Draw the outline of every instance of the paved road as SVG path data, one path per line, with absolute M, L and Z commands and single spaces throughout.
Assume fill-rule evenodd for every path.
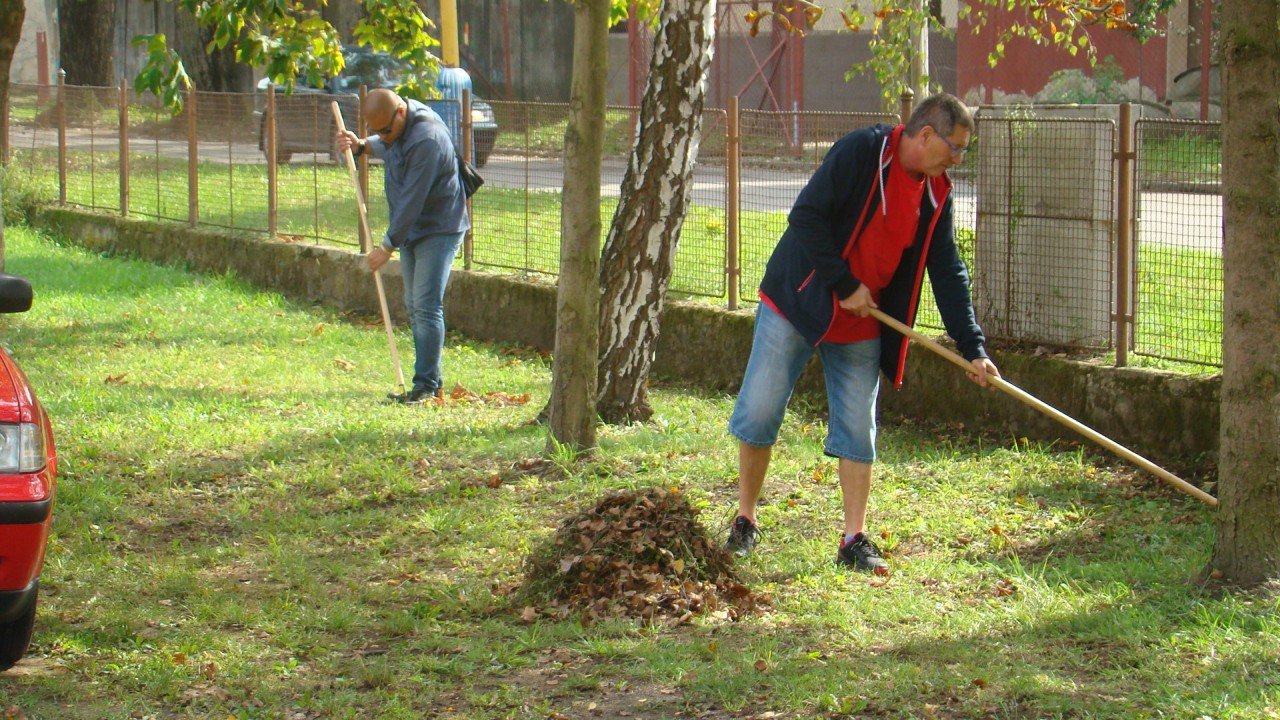
M 1139 196 L 1139 241 L 1145 245 L 1215 251 L 1222 250 L 1222 201 L 1220 195 L 1164 192 L 1141 192 Z M 743 166 L 740 181 L 740 206 L 744 211 L 787 212 L 809 176 L 807 172 Z M 562 162 L 557 159 L 527 159 L 521 156 L 493 155 L 481 171 L 490 187 L 527 188 L 536 191 L 558 191 L 562 184 Z M 724 167 L 706 163 L 695 168 L 693 198 L 695 204 L 722 208 L 726 200 Z M 202 161 L 256 164 L 266 162 L 251 136 L 244 143 L 199 142 L 199 151 Z M 955 184 L 957 225 L 971 228 L 976 225 L 976 189 L 971 181 L 957 177 Z M 68 149 L 114 152 L 119 140 L 103 133 L 95 136 L 84 130 L 71 130 L 68 135 Z M 160 140 L 136 138 L 132 146 L 136 152 L 156 152 L 164 157 L 187 158 L 186 140 Z M 11 138 L 15 149 L 56 145 L 56 134 L 45 129 L 34 135 L 28 128 L 13 127 Z M 617 197 L 626 166 L 622 159 L 606 159 L 602 169 L 602 192 L 607 197 Z M 328 162 L 327 154 L 316 155 L 294 154 L 293 163 Z

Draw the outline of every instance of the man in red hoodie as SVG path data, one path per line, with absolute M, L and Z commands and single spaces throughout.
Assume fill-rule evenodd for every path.
M 886 561 L 864 531 L 875 451 L 875 407 L 881 369 L 895 386 L 901 386 L 907 340 L 869 315 L 869 308 L 879 308 L 910 326 L 914 321 L 923 280 L 927 271 L 945 327 L 973 368 L 969 378 L 983 386 L 998 370 L 985 353 L 985 338 L 974 317 L 967 270 L 955 247 L 949 167 L 964 161 L 974 122 L 965 105 L 949 94 L 926 98 L 904 126 L 879 125 L 856 131 L 836 142 L 797 199 L 788 217 L 788 226 L 771 257 L 761 284 L 752 351 L 728 430 L 739 440 L 739 507 L 725 548 L 742 557 L 749 554 L 758 540 L 756 506 L 787 403 L 803 367 L 815 352 L 821 354 L 829 406 L 829 428 L 823 452 L 838 460 L 844 520 L 836 563 L 881 575 L 889 573 Z

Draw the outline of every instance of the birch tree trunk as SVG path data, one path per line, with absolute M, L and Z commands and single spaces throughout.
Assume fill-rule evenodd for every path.
M 706 80 L 712 57 L 716 9 L 716 0 L 666 0 L 661 8 L 646 91 L 641 104 L 638 137 L 626 171 L 603 257 L 599 381 L 601 390 L 596 408 L 604 422 L 617 423 L 648 419 L 653 414 L 647 399 L 647 380 L 656 349 L 660 322 L 683 221 L 690 201 L 693 168 L 698 153 Z
M 606 83 L 608 67 L 607 46 L 610 0 L 576 0 L 573 5 L 575 18 L 569 124 L 565 136 L 565 167 L 563 191 L 560 275 L 557 294 L 557 319 L 549 419 L 552 440 L 578 450 L 588 450 L 596 446 L 596 383 L 599 319 L 600 193 Z
M 1219 508 L 1217 514 L 1217 536 L 1210 569 L 1221 571 L 1230 582 L 1246 586 L 1280 578 L 1280 333 L 1280 150 L 1280 120 L 1275 109 L 1280 98 L 1280 35 L 1276 0 L 1226 0 L 1221 4 L 1224 119 L 1223 130 L 1224 253 L 1224 368 L 1221 392 Z

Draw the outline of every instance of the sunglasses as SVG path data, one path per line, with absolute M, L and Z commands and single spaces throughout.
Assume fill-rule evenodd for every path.
M 401 110 L 405 108 L 405 106 L 401 104 L 395 111 L 386 127 L 379 129 L 373 129 L 371 133 L 378 135 L 386 135 L 391 133 Z

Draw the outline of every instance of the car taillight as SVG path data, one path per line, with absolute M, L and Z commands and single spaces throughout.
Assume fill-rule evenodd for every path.
M 45 437 L 39 426 L 33 423 L 23 423 L 19 424 L 0 424 L 0 473 L 33 472 L 40 470 L 45 466 L 47 458 Z

